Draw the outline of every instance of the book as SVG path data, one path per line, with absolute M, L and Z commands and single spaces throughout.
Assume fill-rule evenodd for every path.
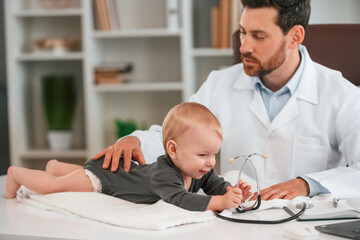
M 121 84 L 127 82 L 131 76 L 131 73 L 120 73 L 117 71 L 111 71 L 105 72 L 105 71 L 103 72 L 95 72 L 94 75 L 94 79 L 96 84 Z
M 118 62 L 103 62 L 98 64 L 95 68 L 95 72 L 112 71 L 116 71 L 122 73 L 128 73 L 133 71 L 133 64 L 129 62 L 124 62 L 120 61 Z
M 124 62 L 112 62 L 110 63 L 102 63 L 98 65 L 98 66 L 94 68 L 94 79 L 96 84 L 117 84 L 126 82 L 131 76 L 132 71 L 134 66 L 130 63 Z
M 301 216 L 296 220 L 301 221 L 312 221 L 325 220 L 348 219 L 360 219 L 360 199 L 350 199 L 346 200 L 341 200 L 336 208 L 331 201 L 318 201 L 310 202 L 311 206 L 310 208 L 306 209 L 302 216 Z M 289 209 L 294 213 L 300 210 L 293 205 L 290 205 Z M 358 202 L 356 206 L 356 201 Z
M 106 2 L 107 6 L 108 16 L 109 16 L 110 28 L 112 30 L 119 30 L 120 28 L 120 24 L 118 12 L 117 4 L 116 0 L 107 0 Z
M 120 24 L 119 11 L 118 7 L 117 2 L 116 0 L 113 0 L 113 15 L 115 19 L 114 22 L 115 20 L 116 29 L 119 30 L 121 28 Z
M 95 26 L 97 30 L 102 30 L 104 27 L 103 19 L 101 15 L 102 15 L 102 11 L 100 9 L 100 0 L 93 0 L 94 11 L 95 15 Z
M 220 24 L 219 22 L 220 42 L 220 48 L 229 48 L 230 46 L 230 7 L 231 3 L 230 0 L 220 0 L 220 7 L 219 18 Z
M 231 0 L 231 11 L 230 28 L 230 41 L 229 45 L 232 46 L 232 35 L 239 29 L 240 17 L 240 1 L 238 0 Z
M 102 15 L 101 15 L 103 18 L 104 28 L 101 30 L 105 30 L 107 31 L 111 30 L 109 15 L 109 9 L 107 3 L 107 1 L 105 0 L 100 0 L 100 8 L 102 12 Z
M 121 77 L 117 77 L 115 78 L 95 78 L 95 83 L 99 85 L 104 84 L 122 84 L 127 81 L 125 80 L 127 79 L 125 79 Z
M 213 6 L 211 10 L 211 47 L 214 48 L 219 48 L 220 46 L 220 42 L 219 37 L 220 39 L 219 26 L 219 7 L 217 6 Z

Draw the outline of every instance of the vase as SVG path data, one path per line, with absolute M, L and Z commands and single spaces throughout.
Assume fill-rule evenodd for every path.
M 56 150 L 54 151 L 61 150 L 69 150 L 71 147 L 72 132 L 69 130 L 49 130 L 47 133 L 47 137 L 50 149 L 51 150 Z

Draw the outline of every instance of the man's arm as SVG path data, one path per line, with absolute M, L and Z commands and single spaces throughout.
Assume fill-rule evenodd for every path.
M 333 194 L 340 198 L 360 198 L 360 161 L 347 167 L 336 168 L 321 172 L 317 173 L 307 174 L 307 176 L 317 181 L 326 188 Z
M 330 193 L 329 190 L 324 187 L 318 182 L 306 176 L 299 176 L 306 181 L 309 187 L 309 192 L 308 196 L 311 197 L 312 197 L 319 194 L 328 194 Z

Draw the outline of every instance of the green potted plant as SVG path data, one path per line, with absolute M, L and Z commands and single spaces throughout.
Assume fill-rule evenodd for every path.
M 47 134 L 50 150 L 65 150 L 70 148 L 71 144 L 71 130 L 75 111 L 76 97 L 75 85 L 73 76 L 69 75 L 47 75 L 42 77 L 42 95 L 44 112 L 48 130 Z
M 114 123 L 116 127 L 116 132 L 115 134 L 117 138 L 121 138 L 122 137 L 130 134 L 134 131 L 137 130 L 143 130 L 147 129 L 147 124 L 144 122 L 140 124 L 135 121 L 135 120 L 130 118 L 131 119 L 116 119 L 115 118 Z

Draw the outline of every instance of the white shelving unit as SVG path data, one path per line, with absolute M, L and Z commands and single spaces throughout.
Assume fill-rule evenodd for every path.
M 161 124 L 163 117 L 172 106 L 188 98 L 195 91 L 185 78 L 189 75 L 187 59 L 190 39 L 185 37 L 183 23 L 182 12 L 189 7 L 189 2 L 178 0 L 179 29 L 167 29 L 167 0 L 135 0 L 131 1 L 117 0 L 121 8 L 119 13 L 122 26 L 121 30 L 113 31 L 99 31 L 94 28 L 93 1 L 77 0 L 69 9 L 57 10 L 43 9 L 37 0 L 5 0 L 6 30 L 9 106 L 11 154 L 11 164 L 43 169 L 46 159 L 56 158 L 61 160 L 82 163 L 103 148 L 115 141 L 114 118 L 133 118 L 137 121 L 149 124 Z M 72 149 L 68 151 L 49 151 L 46 136 L 46 126 L 41 103 L 41 76 L 51 73 L 72 74 L 76 80 L 78 99 L 73 127 Z M 131 61 L 135 68 L 130 81 L 121 85 L 95 85 L 93 77 L 94 67 L 100 63 L 110 61 Z M 69 36 L 81 39 L 81 50 L 58 55 L 51 53 L 41 53 L 33 51 L 32 43 L 39 38 Z
M 104 38 L 136 38 L 153 37 L 157 38 L 160 37 L 180 37 L 183 31 L 179 30 L 158 29 L 129 29 L 131 30 L 127 30 L 107 31 L 108 32 L 100 31 L 95 31 L 94 33 L 94 37 L 99 39 Z
M 60 55 L 56 55 L 49 53 L 22 53 L 18 55 L 17 60 L 20 61 L 56 61 L 79 60 L 83 60 L 83 53 L 81 52 L 71 52 L 73 53 L 68 53 Z
M 233 53 L 232 49 L 223 49 L 205 48 L 194 48 L 193 50 L 193 54 L 191 54 L 195 57 L 210 57 L 223 56 L 228 57 L 233 55 Z
M 193 0 L 178 0 L 179 29 L 167 28 L 167 0 L 118 0 L 121 29 L 114 31 L 99 31 L 94 28 L 93 1 L 77 0 L 71 8 L 60 10 L 47 10 L 42 8 L 37 0 L 5 0 L 6 37 L 7 61 L 11 155 L 11 164 L 44 169 L 45 160 L 53 158 L 78 163 L 83 163 L 97 152 L 116 141 L 114 119 L 119 118 L 125 119 L 132 118 L 141 123 L 154 124 L 161 124 L 166 113 L 173 106 L 188 99 L 198 88 L 211 70 L 232 62 L 232 49 L 222 49 L 194 48 L 193 30 Z M 41 76 L 52 73 L 72 74 L 76 80 L 78 99 L 73 127 L 72 150 L 58 152 L 49 150 L 46 137 L 46 127 L 41 100 Z M 93 77 L 94 69 L 100 62 L 123 61 L 134 63 L 134 70 L 130 81 L 120 85 L 95 85 Z M 76 52 L 70 52 L 59 55 L 34 52 L 31 46 L 34 40 L 45 37 L 57 37 L 59 36 L 69 36 L 81 39 L 81 49 Z
M 183 87 L 181 83 L 176 82 L 172 83 L 161 83 L 154 82 L 150 83 L 125 83 L 121 85 L 110 85 L 112 84 L 99 86 L 96 87 L 96 91 L 101 92 L 142 92 L 153 91 L 157 92 L 164 91 L 181 91 Z
M 68 159 L 73 162 L 83 162 L 87 157 L 84 122 L 84 89 L 83 84 L 85 75 L 83 65 L 87 63 L 85 57 L 86 51 L 84 47 L 78 51 L 59 55 L 48 53 L 39 53 L 32 50 L 32 42 L 37 39 L 52 36 L 47 34 L 51 33 L 55 36 L 73 36 L 83 40 L 82 21 L 85 15 L 80 2 L 75 2 L 71 9 L 57 10 L 48 11 L 41 8 L 36 1 L 25 1 L 4 1 L 5 5 L 6 43 L 7 57 L 9 109 L 10 145 L 11 164 L 39 168 L 43 159 L 58 158 L 64 160 Z M 72 149 L 64 152 L 51 152 L 47 146 L 45 121 L 42 109 L 40 91 L 41 76 L 49 73 L 63 73 L 75 76 L 77 89 L 79 95 L 74 125 Z
M 81 16 L 83 13 L 82 9 L 78 9 L 74 8 L 75 9 L 56 10 L 47 11 L 35 9 L 36 10 L 31 9 L 29 10 L 20 10 L 15 13 L 15 17 L 20 17 L 18 18 L 27 17 L 42 17 L 61 16 L 59 17 L 68 16 Z

